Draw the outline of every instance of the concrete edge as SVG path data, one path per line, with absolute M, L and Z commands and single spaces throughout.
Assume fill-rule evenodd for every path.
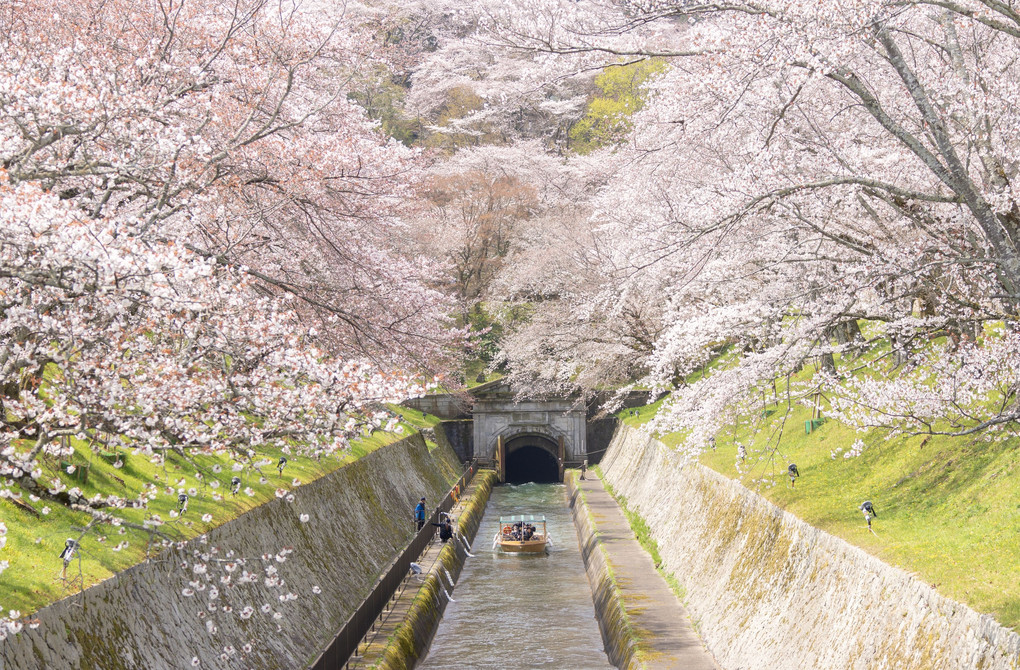
M 607 655 L 611 663 L 617 667 L 626 670 L 644 668 L 639 636 L 627 616 L 622 593 L 616 582 L 604 543 L 599 539 L 597 527 L 583 494 L 576 485 L 576 472 L 568 472 L 564 478 L 568 490 L 569 504 L 577 533 L 578 541 L 592 593 L 596 615 Z
M 434 565 L 429 571 L 413 600 L 405 617 L 388 640 L 379 661 L 372 667 L 384 670 L 410 670 L 427 653 L 448 601 L 442 592 L 447 586 L 441 572 L 448 572 L 456 583 L 467 557 L 463 546 L 454 541 L 443 546 Z M 456 533 L 465 536 L 473 544 L 497 475 L 494 471 L 483 469 L 477 472 L 462 500 L 463 507 L 457 519 Z

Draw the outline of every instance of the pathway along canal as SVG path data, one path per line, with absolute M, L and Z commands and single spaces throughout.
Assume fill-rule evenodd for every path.
M 417 667 L 432 670 L 494 667 L 499 668 L 556 668 L 611 669 L 601 637 L 564 484 L 525 484 L 494 487 L 472 549 L 475 558 L 468 558 L 427 656 Z M 545 555 L 504 555 L 491 547 L 500 515 L 523 514 L 545 515 L 554 544 Z

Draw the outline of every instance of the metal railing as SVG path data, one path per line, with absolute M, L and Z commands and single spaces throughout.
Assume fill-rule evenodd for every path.
M 449 512 L 456 503 L 455 490 L 462 494 L 478 469 L 476 461 L 472 461 L 460 479 L 435 509 L 424 527 L 414 535 L 411 541 L 380 577 L 377 583 L 340 630 L 324 651 L 310 666 L 311 670 L 339 670 L 355 655 L 362 640 L 372 631 L 385 612 L 390 601 L 408 575 L 411 563 L 419 557 L 434 540 L 436 528 L 431 523 L 438 523 L 440 512 Z

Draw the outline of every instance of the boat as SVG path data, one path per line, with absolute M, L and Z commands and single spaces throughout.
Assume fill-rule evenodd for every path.
M 499 518 L 499 527 L 493 541 L 493 547 L 498 546 L 503 552 L 512 553 L 537 553 L 544 552 L 547 546 L 553 543 L 548 533 L 544 516 L 524 515 L 515 515 Z

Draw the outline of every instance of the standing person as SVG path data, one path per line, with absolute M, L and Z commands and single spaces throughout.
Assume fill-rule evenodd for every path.
M 414 519 L 416 523 L 416 530 L 419 531 L 424 527 L 426 519 L 425 506 L 426 498 L 422 497 L 414 509 Z
M 581 467 L 580 480 L 585 480 L 585 476 L 588 465 L 588 462 L 586 458 L 582 463 Z
M 870 531 L 872 528 L 872 519 L 873 517 L 877 518 L 877 513 L 871 501 L 866 501 L 859 506 L 859 508 L 863 514 Z
M 445 543 L 454 536 L 450 517 L 447 515 L 442 518 L 441 523 L 434 523 L 430 524 L 439 528 L 439 536 L 442 542 Z

